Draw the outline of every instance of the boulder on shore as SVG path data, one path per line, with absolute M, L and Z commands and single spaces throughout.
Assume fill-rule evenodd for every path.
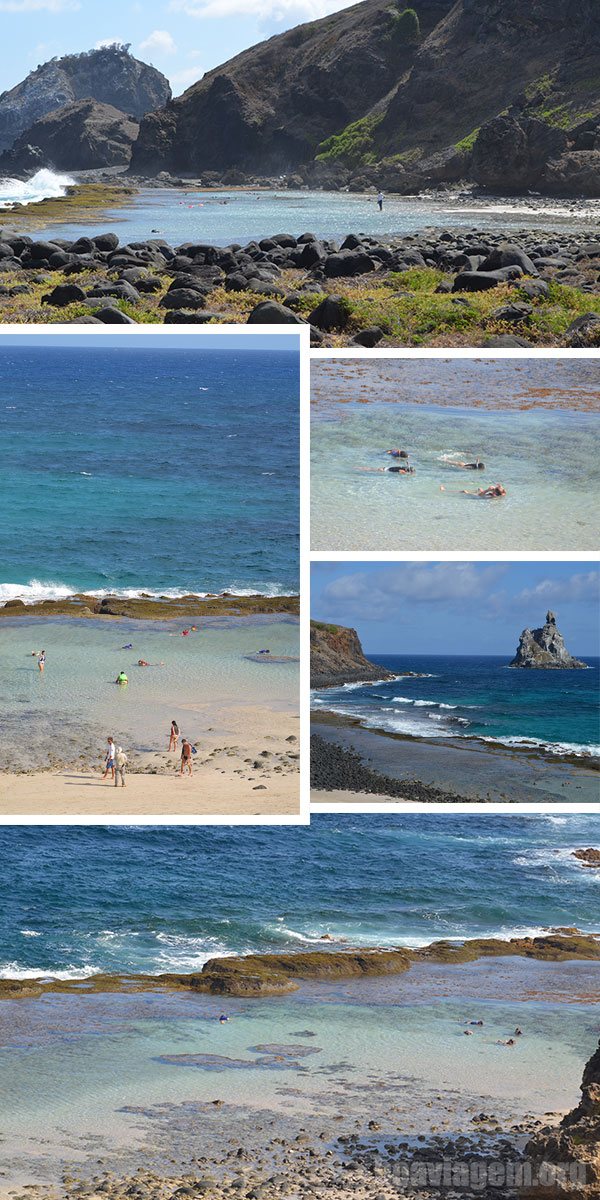
M 581 1085 L 582 1096 L 579 1105 L 565 1116 L 557 1128 L 541 1130 L 526 1146 L 526 1154 L 535 1170 L 543 1181 L 530 1188 L 525 1187 L 520 1194 L 525 1200 L 580 1200 L 592 1200 L 600 1195 L 600 1044 L 585 1066 Z
M 540 628 L 532 630 L 527 627 L 521 634 L 516 654 L 509 666 L 530 669 L 587 669 L 586 663 L 571 656 L 557 627 L 555 614 L 548 610 L 545 624 Z

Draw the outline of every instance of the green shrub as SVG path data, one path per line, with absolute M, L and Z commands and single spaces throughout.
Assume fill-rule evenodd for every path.
M 349 166 L 356 166 L 367 163 L 373 156 L 373 133 L 383 116 L 367 116 L 350 124 L 338 134 L 333 135 L 321 142 L 317 148 L 316 161 L 327 161 L 342 160 Z
M 391 31 L 395 41 L 408 45 L 417 45 L 421 39 L 421 35 L 420 24 L 417 12 L 412 8 L 407 8 L 401 11 L 393 7 L 388 10 L 391 21 Z

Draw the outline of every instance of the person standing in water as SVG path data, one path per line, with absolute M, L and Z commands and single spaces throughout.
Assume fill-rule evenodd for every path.
M 383 204 L 384 198 L 383 194 L 380 190 L 377 197 L 377 202 L 380 213 L 381 212 L 383 208 Z
M 42 649 L 38 657 L 38 668 L 40 672 L 43 672 L 45 668 L 46 656 L 46 652 Z
M 128 757 L 124 752 L 122 747 L 119 746 L 116 751 L 115 756 L 115 762 L 114 785 L 116 788 L 118 785 L 119 778 L 120 776 L 122 788 L 126 786 L 125 781 L 125 773 L 128 762 Z
M 186 766 L 190 777 L 192 774 L 192 747 L 188 739 L 184 737 L 182 740 L 180 772 L 180 776 L 183 776 Z
M 105 768 L 102 778 L 104 781 L 110 772 L 112 781 L 115 779 L 115 754 L 116 750 L 113 738 L 109 736 L 107 740 L 107 747 L 105 759 Z
M 168 752 L 175 752 L 177 749 L 179 734 L 179 728 L 174 718 L 171 722 L 170 737 Z

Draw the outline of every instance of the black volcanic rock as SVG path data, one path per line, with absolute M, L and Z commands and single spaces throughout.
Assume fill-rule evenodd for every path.
M 571 656 L 565 646 L 563 638 L 557 628 L 555 613 L 548 611 L 544 626 L 533 630 L 526 628 L 521 634 L 516 654 L 509 666 L 517 668 L 532 669 L 587 669 L 587 664 Z
M 0 156 L 0 171 L 13 172 L 26 172 L 44 167 L 67 171 L 74 171 L 129 164 L 133 144 L 137 136 L 139 126 L 133 118 L 108 105 L 86 98 L 65 106 L 46 115 L 32 125 L 15 143 L 12 149 Z
M 10 149 L 17 138 L 48 113 L 80 100 L 92 98 L 102 104 L 107 104 L 139 120 L 146 113 L 162 106 L 170 100 L 171 90 L 167 79 L 156 69 L 134 58 L 125 46 L 116 45 L 52 60 L 40 66 L 12 89 L 0 95 L 0 151 Z

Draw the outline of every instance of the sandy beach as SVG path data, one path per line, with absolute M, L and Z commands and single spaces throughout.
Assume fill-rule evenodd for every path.
M 268 815 L 297 813 L 299 804 L 299 719 L 296 714 L 253 707 L 241 707 L 212 715 L 221 727 L 220 735 L 203 738 L 193 761 L 193 775 L 180 776 L 180 755 L 154 751 L 132 755 L 126 777 L 126 787 L 115 787 L 110 779 L 103 782 L 101 767 L 95 772 L 67 767 L 60 770 L 0 775 L 0 811 L 3 816 L 89 816 Z

